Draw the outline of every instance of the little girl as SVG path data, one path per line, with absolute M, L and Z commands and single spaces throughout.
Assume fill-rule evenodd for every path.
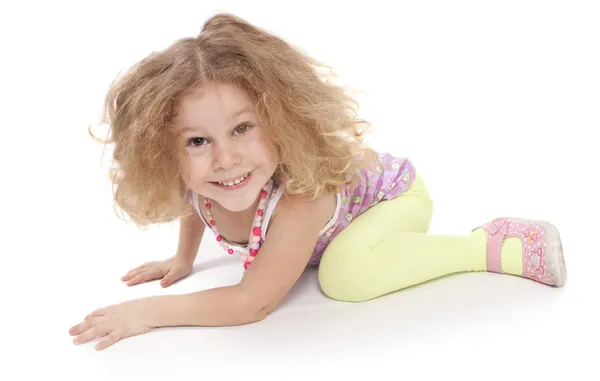
M 176 255 L 164 261 L 148 263 L 130 271 L 121 279 L 129 285 L 160 279 L 163 288 L 190 274 L 202 238 L 216 238 L 225 255 L 236 256 L 245 270 L 240 284 L 187 294 L 157 296 L 129 301 L 96 310 L 69 331 L 77 344 L 101 337 L 96 349 L 103 349 L 121 339 L 169 326 L 221 326 L 246 324 L 266 319 L 309 265 L 319 266 L 319 284 L 329 298 L 344 301 L 364 301 L 455 272 L 487 271 L 525 277 L 550 286 L 562 286 L 567 278 L 559 233 L 549 222 L 500 217 L 480 226 L 464 236 L 440 236 L 427 234 L 432 214 L 432 203 L 422 178 L 409 159 L 375 151 L 365 145 L 363 136 L 370 124 L 356 118 L 355 101 L 318 71 L 322 66 L 273 35 L 229 14 L 218 14 L 207 21 L 198 37 L 181 39 L 162 52 L 152 53 L 112 86 L 106 100 L 107 120 L 111 127 L 116 167 L 113 172 L 116 204 L 139 226 L 179 220 L 181 227 Z

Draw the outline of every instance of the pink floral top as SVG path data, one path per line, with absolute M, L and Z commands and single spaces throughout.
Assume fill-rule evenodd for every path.
M 327 225 L 323 228 L 317 242 L 312 256 L 309 261 L 309 265 L 315 265 L 319 264 L 322 256 L 329 243 L 357 217 L 371 207 L 384 200 L 393 199 L 406 191 L 414 181 L 415 175 L 415 169 L 412 163 L 406 158 L 393 156 L 387 153 L 380 153 L 380 165 L 374 165 L 369 168 L 361 170 L 362 179 L 353 191 L 348 184 L 344 190 L 337 194 L 337 207 L 334 215 Z
M 321 231 L 308 265 L 318 265 L 325 250 L 330 242 L 357 217 L 371 207 L 384 200 L 392 199 L 405 192 L 415 180 L 415 169 L 412 163 L 406 158 L 393 156 L 387 153 L 379 153 L 380 162 L 360 171 L 362 177 L 358 185 L 352 191 L 350 183 L 336 195 L 337 205 L 333 216 Z M 263 219 L 259 247 L 263 244 L 270 219 L 277 203 L 284 191 L 283 187 L 274 184 L 267 197 L 268 201 Z M 213 230 L 217 228 L 208 223 L 200 211 L 200 206 L 198 202 L 198 195 L 190 191 L 190 201 L 194 206 L 206 225 Z M 241 246 L 231 242 L 227 242 L 231 247 L 235 247 L 243 251 L 248 251 L 248 246 Z

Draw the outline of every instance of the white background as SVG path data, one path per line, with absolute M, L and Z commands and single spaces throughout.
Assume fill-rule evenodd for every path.
M 63 1 L 3 3 L 0 8 L 2 179 L 2 278 L 0 379 L 45 379 L 50 376 L 88 380 L 221 379 L 341 379 L 353 375 L 415 380 L 454 377 L 462 379 L 581 379 L 578 372 L 589 372 L 587 379 L 596 377 L 599 334 L 598 291 L 598 141 L 600 86 L 600 13 L 597 1 L 451 1 L 348 2 L 172 1 L 159 2 L 91 1 L 67 3 Z M 241 275 L 241 265 L 224 258 L 210 238 L 204 242 L 194 275 L 164 291 L 156 282 L 127 289 L 118 279 L 129 269 L 146 261 L 171 257 L 176 246 L 176 225 L 156 227 L 145 233 L 120 221 L 113 212 L 106 172 L 109 156 L 102 157 L 103 147 L 88 136 L 87 125 L 98 123 L 105 91 L 117 74 L 152 51 L 162 49 L 178 38 L 196 35 L 207 18 L 220 10 L 230 11 L 277 34 L 335 68 L 342 82 L 362 92 L 362 114 L 377 126 L 374 145 L 412 159 L 426 180 L 436 204 L 431 233 L 464 234 L 477 225 L 503 215 L 550 220 L 561 230 L 570 280 L 559 290 L 520 278 L 487 273 L 461 274 L 441 279 L 366 303 L 348 304 L 331 301 L 321 294 L 314 271 L 308 271 L 278 310 L 260 324 L 226 328 L 171 328 L 121 341 L 103 352 L 95 352 L 92 344 L 74 346 L 67 330 L 95 308 L 140 296 L 187 292 L 236 282 Z

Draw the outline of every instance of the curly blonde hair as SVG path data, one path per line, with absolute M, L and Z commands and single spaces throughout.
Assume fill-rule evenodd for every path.
M 358 104 L 343 88 L 328 80 L 334 77 L 333 71 L 274 35 L 230 14 L 217 14 L 206 21 L 198 37 L 180 39 L 164 50 L 150 54 L 112 84 L 107 94 L 103 121 L 110 126 L 111 136 L 106 142 L 114 144 L 113 159 L 118 166 L 111 171 L 115 204 L 139 226 L 176 220 L 188 212 L 187 191 L 179 165 L 184 150 L 177 141 L 174 125 L 182 98 L 210 81 L 234 83 L 245 90 L 252 100 L 263 127 L 263 139 L 279 161 L 274 177 L 285 186 L 287 193 L 316 197 L 324 191 L 337 192 L 346 184 L 354 182 L 354 176 L 364 164 L 378 157 L 364 142 L 364 134 L 372 128 L 369 123 L 357 118 Z

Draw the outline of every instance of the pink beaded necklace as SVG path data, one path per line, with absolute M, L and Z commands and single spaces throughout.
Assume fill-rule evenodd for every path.
M 252 229 L 250 235 L 249 242 L 246 248 L 232 248 L 225 242 L 223 237 L 218 230 L 211 211 L 212 205 L 206 197 L 204 200 L 207 214 L 209 218 L 209 224 L 219 243 L 222 249 L 230 255 L 234 255 L 244 263 L 244 269 L 248 269 L 248 268 L 257 255 L 260 244 L 262 229 L 263 217 L 268 196 L 273 186 L 273 181 L 269 180 L 262 189 L 260 193 L 260 198 L 255 215 Z

